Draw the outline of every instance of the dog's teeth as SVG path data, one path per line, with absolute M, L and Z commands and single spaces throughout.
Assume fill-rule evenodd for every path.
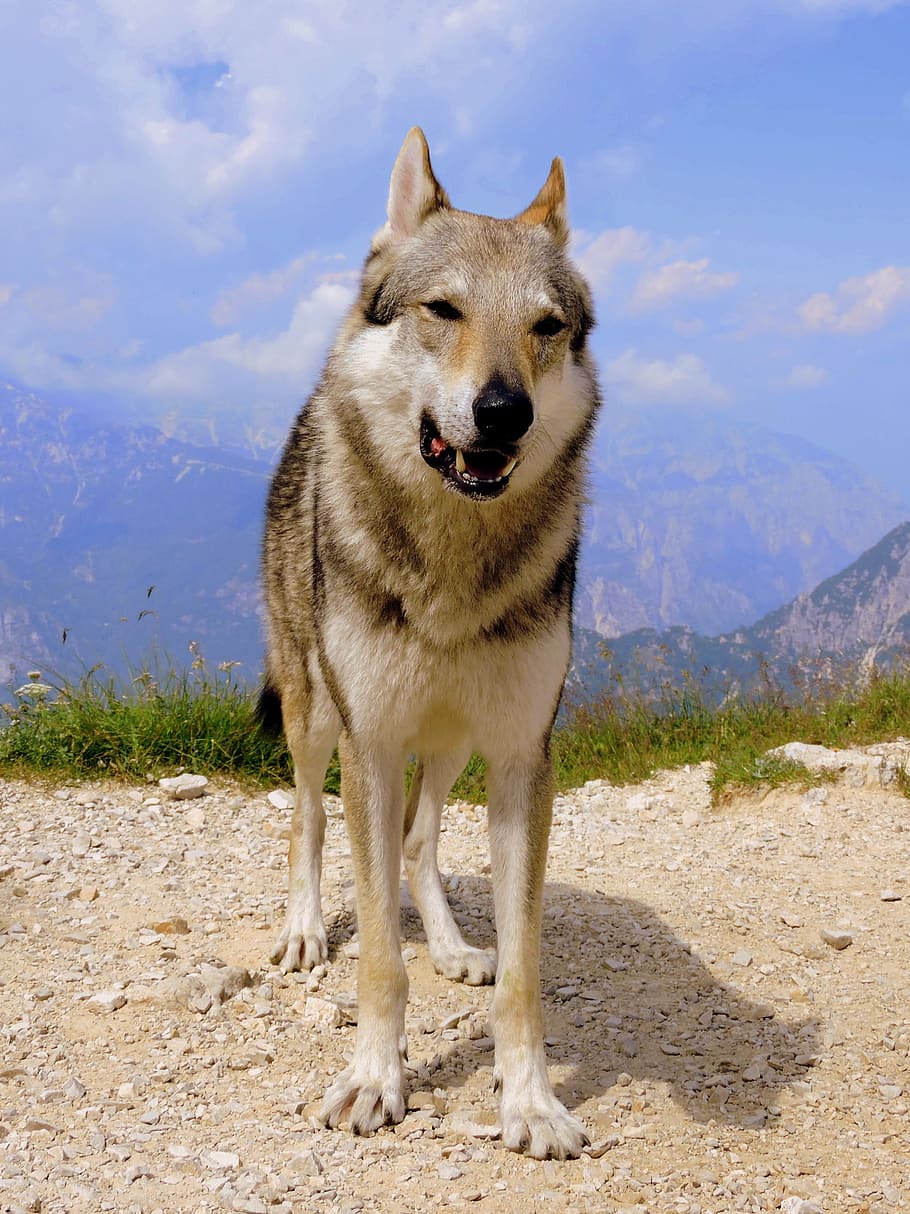
M 502 478 L 508 477 L 513 471 L 518 461 L 516 458 L 509 461 L 500 474 L 501 479 Z
M 466 464 L 462 449 L 456 449 L 456 469 L 460 474 L 464 474 L 466 471 Z

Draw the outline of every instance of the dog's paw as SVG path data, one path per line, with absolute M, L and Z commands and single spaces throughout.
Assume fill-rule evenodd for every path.
M 495 977 L 497 961 L 495 951 L 488 951 L 472 947 L 462 942 L 460 947 L 441 947 L 431 950 L 431 957 L 436 971 L 447 978 L 474 986 L 484 985 L 493 983 Z
M 405 1101 L 401 1081 L 381 1080 L 371 1077 L 362 1077 L 355 1066 L 351 1066 L 340 1075 L 326 1093 L 320 1111 L 320 1118 L 328 1127 L 336 1128 L 347 1120 L 351 1133 L 368 1136 L 385 1124 L 398 1124 L 405 1117 Z
M 309 931 L 298 925 L 288 922 L 283 929 L 270 954 L 270 960 L 279 965 L 283 973 L 301 970 L 309 970 L 327 959 L 328 951 L 327 936 L 324 926 Z
M 553 1097 L 545 1104 L 536 1103 L 526 1106 L 520 1104 L 501 1109 L 502 1140 L 509 1149 L 527 1154 L 537 1159 L 554 1159 L 561 1160 L 577 1158 L 590 1142 L 582 1122 L 570 1114 L 557 1099 Z

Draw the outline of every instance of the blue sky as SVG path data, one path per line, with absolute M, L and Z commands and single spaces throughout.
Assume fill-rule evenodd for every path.
M 174 426 L 176 417 L 212 417 L 220 427 L 284 427 L 316 377 L 373 231 L 382 222 L 389 170 L 406 130 L 417 122 L 427 131 L 438 175 L 458 206 L 505 216 L 530 202 L 556 153 L 566 160 L 576 256 L 594 284 L 600 321 L 594 342 L 609 400 L 617 406 L 711 409 L 799 434 L 852 460 L 910 498 L 910 4 L 905 0 L 605 0 L 478 0 L 360 4 L 335 0 L 0 0 L 0 374 L 54 399 Z

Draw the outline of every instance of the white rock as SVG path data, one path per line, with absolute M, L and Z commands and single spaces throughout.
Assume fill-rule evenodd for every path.
M 768 754 L 799 763 L 813 771 L 830 771 L 840 773 L 845 784 L 857 787 L 867 784 L 881 784 L 885 761 L 881 757 L 849 749 L 838 750 L 818 745 L 799 742 L 792 742 L 769 750 Z
M 330 1028 L 340 1027 L 344 1022 L 344 1017 L 342 1011 L 335 1003 L 317 996 L 308 996 L 303 1004 L 302 1013 L 302 1019 L 308 1023 Z
M 630 795 L 626 800 L 626 810 L 632 813 L 638 813 L 646 811 L 652 808 L 653 802 L 653 798 L 643 792 Z
M 902 895 L 899 893 L 891 889 L 881 890 L 880 896 L 880 900 L 884 902 L 896 902 L 902 900 Z
M 194 830 L 201 829 L 205 823 L 205 810 L 200 806 L 195 806 L 187 811 L 185 818 L 186 823 Z
M 501 1133 L 501 1126 L 496 1114 L 488 1110 L 481 1110 L 467 1106 L 454 1109 L 446 1115 L 444 1127 L 450 1134 L 482 1139 L 497 1139 Z
M 96 993 L 87 1000 L 87 1005 L 91 1011 L 100 1014 L 108 1014 L 124 1006 L 127 1002 L 126 996 L 120 991 L 109 990 Z
M 200 1153 L 200 1161 L 206 1166 L 214 1170 L 231 1169 L 236 1168 L 239 1164 L 239 1157 L 235 1152 L 213 1150 Z
M 784 1199 L 781 1204 L 780 1208 L 781 1214 L 824 1214 L 822 1208 L 814 1202 L 802 1198 L 797 1196 L 792 1196 Z
M 268 794 L 268 802 L 275 808 L 281 811 L 290 810 L 294 808 L 294 795 L 283 790 L 274 790 Z
M 75 857 L 81 858 L 87 855 L 91 846 L 91 838 L 86 832 L 80 832 L 73 838 L 72 847 L 72 852 Z
M 209 782 L 205 776 L 186 773 L 176 777 L 159 779 L 158 783 L 161 788 L 171 794 L 174 798 L 179 800 L 196 798 L 203 795 Z
M 823 942 L 836 950 L 843 950 L 850 946 L 853 942 L 853 935 L 847 931 L 831 930 L 822 928 L 819 933 Z

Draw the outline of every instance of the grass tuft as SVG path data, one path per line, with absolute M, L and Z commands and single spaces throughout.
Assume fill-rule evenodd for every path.
M 146 668 L 126 683 L 98 669 L 89 670 L 77 683 L 33 680 L 14 691 L 11 702 L 1 706 L 6 719 L 0 734 L 0 770 L 13 774 L 41 773 L 57 779 L 77 779 L 104 775 L 131 780 L 151 779 L 180 770 L 227 774 L 259 783 L 287 782 L 291 777 L 290 759 L 283 740 L 270 738 L 258 728 L 254 714 L 254 697 L 232 677 L 232 664 L 226 662 L 213 674 L 198 657 L 188 671 L 169 671 L 161 678 Z

